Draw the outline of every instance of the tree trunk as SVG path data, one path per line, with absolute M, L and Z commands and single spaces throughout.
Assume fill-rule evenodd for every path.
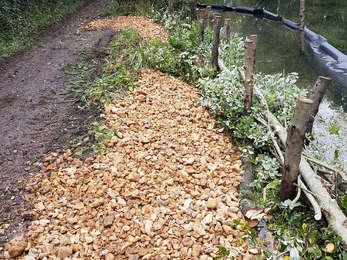
M 205 13 L 206 17 L 204 18 L 206 18 L 205 20 L 206 24 L 205 22 L 205 28 L 211 27 L 210 26 L 210 16 L 211 6 L 207 6 L 205 10 L 206 10 Z
M 343 242 L 346 246 L 347 242 L 347 219 L 335 200 L 332 199 L 330 195 L 326 189 L 322 184 L 321 178 L 314 172 L 305 158 L 301 157 L 301 163 L 300 161 L 299 171 L 303 178 L 310 191 L 312 191 L 319 205 L 322 209 L 324 215 L 328 222 L 330 226 L 338 235 L 342 237 Z M 287 138 L 287 134 L 284 128 L 273 114 L 268 111 L 266 115 L 268 119 L 270 124 L 276 126 L 276 133 L 279 137 L 283 144 L 285 143 Z
M 200 43 L 202 44 L 204 40 L 204 34 L 206 21 L 205 20 L 206 18 L 205 13 L 205 9 L 201 9 L 199 10 L 200 26 Z
M 224 28 L 224 41 L 225 43 L 229 43 L 230 41 L 230 31 L 231 19 L 227 18 L 229 19 L 225 19 Z
M 256 49 L 257 39 L 257 35 L 250 35 L 250 37 L 249 37 L 252 42 L 252 46 L 253 58 L 253 63 L 255 64 Z
M 299 32 L 300 40 L 300 54 L 302 54 L 304 53 L 304 49 L 305 41 L 304 42 L 305 34 L 304 30 L 305 28 L 305 0 L 300 0 L 300 28 Z
M 249 210 L 258 209 L 257 205 L 255 204 L 256 198 L 255 200 L 254 194 L 255 194 L 253 189 L 250 185 L 254 180 L 254 176 L 253 169 L 251 161 L 251 155 L 248 154 L 243 156 L 242 160 L 243 164 L 242 169 L 244 173 L 242 182 L 239 187 L 240 206 L 241 214 L 246 215 Z
M 311 136 L 315 116 L 318 112 L 320 104 L 331 81 L 331 80 L 332 79 L 321 76 L 319 76 L 312 91 L 310 98 L 313 102 L 313 105 L 311 111 L 311 116 L 310 116 L 308 124 L 306 133 L 310 134 Z
M 196 0 L 191 0 L 191 19 L 192 21 L 196 21 L 197 19 L 197 5 Z
M 168 13 L 171 18 L 173 15 L 173 0 L 169 0 L 168 3 Z
M 253 80 L 254 60 L 253 43 L 250 39 L 246 39 L 244 43 L 245 53 L 244 51 L 245 75 L 245 82 L 244 103 L 244 116 L 246 116 L 250 115 L 251 111 L 252 102 L 253 90 Z
M 283 169 L 280 192 L 280 200 L 284 202 L 287 198 L 292 200 L 295 198 L 296 190 L 295 184 L 298 178 L 301 155 L 304 143 L 307 126 L 310 115 L 313 102 L 309 99 L 303 98 L 298 98 L 296 107 L 292 121 L 291 125 L 288 129 L 287 133 L 286 146 Z
M 333 200 L 328 192 L 324 186 L 323 186 L 321 178 L 314 172 L 305 158 L 301 157 L 299 168 L 299 172 L 305 181 L 309 189 L 317 200 L 317 202 L 322 209 L 324 215 L 330 226 L 342 239 L 343 244 L 347 246 L 347 219 L 335 200 Z M 270 111 L 266 111 L 265 116 L 269 124 L 275 129 L 274 132 L 280 139 L 283 145 L 285 144 L 287 137 L 287 133 L 285 129 L 277 119 Z M 262 103 L 267 101 L 264 100 L 260 90 L 255 86 L 255 93 Z M 231 72 L 225 66 L 222 60 L 219 60 L 220 67 L 224 70 Z
M 214 32 L 213 37 L 212 54 L 212 66 L 216 68 L 218 68 L 218 50 L 220 34 L 221 22 L 221 16 L 216 16 L 214 22 Z

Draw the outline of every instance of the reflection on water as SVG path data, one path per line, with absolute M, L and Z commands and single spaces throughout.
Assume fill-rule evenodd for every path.
M 257 34 L 256 71 L 270 74 L 277 73 L 284 71 L 285 73 L 294 72 L 299 72 L 298 86 L 311 90 L 318 76 L 324 76 L 332 78 L 332 82 L 329 87 L 324 103 L 321 107 L 319 117 L 325 120 L 316 120 L 316 129 L 319 138 L 315 143 L 329 143 L 330 147 L 324 156 L 330 164 L 333 160 L 338 160 L 343 166 L 344 170 L 347 170 L 347 147 L 346 143 L 347 123 L 347 115 L 342 111 L 347 112 L 347 80 L 343 80 L 330 72 L 317 59 L 319 58 L 307 47 L 304 56 L 299 55 L 299 44 L 297 35 L 289 31 L 277 23 L 266 20 L 262 20 L 251 17 L 241 17 L 237 14 L 233 13 L 222 13 L 222 15 L 231 18 L 233 33 L 243 37 L 253 34 Z M 343 0 L 312 0 L 306 2 L 306 24 L 309 29 L 327 38 L 328 42 L 345 53 L 347 53 L 347 1 Z M 269 11 L 280 15 L 294 22 L 299 22 L 299 12 L 300 0 L 209 0 L 211 1 L 201 0 L 200 3 L 212 3 L 223 4 L 234 7 L 241 6 L 260 8 L 264 8 Z M 326 140 L 336 140 L 331 135 L 327 129 L 334 120 L 338 117 L 337 123 L 342 125 L 340 137 L 336 137 L 338 141 L 331 142 Z M 337 158 L 336 158 L 331 153 L 336 150 L 340 151 Z
M 307 46 L 305 57 L 298 55 L 298 48 L 299 44 L 297 35 L 289 31 L 277 23 L 266 20 L 262 20 L 251 17 L 241 17 L 237 14 L 233 13 L 224 13 L 221 15 L 228 16 L 233 21 L 233 32 L 243 37 L 253 34 L 258 34 L 256 70 L 266 73 L 291 72 L 295 71 L 299 73 L 299 80 L 298 85 L 304 88 L 312 87 L 318 76 L 332 77 L 332 83 L 329 88 L 328 96 L 335 106 L 341 107 L 347 113 L 347 80 L 341 78 L 339 75 L 333 74 L 317 63 L 317 59 Z M 322 35 L 328 39 L 329 43 L 338 48 L 345 53 L 347 53 L 347 20 L 347 1 L 343 0 L 313 0 L 307 1 L 306 10 L 306 23 L 307 27 L 318 34 Z M 299 12 L 299 0 L 284 1 L 276 0 L 202 0 L 203 3 L 211 3 L 224 4 L 230 6 L 244 6 L 258 8 L 265 8 L 269 11 L 278 14 L 291 21 L 298 22 Z M 241 26 L 238 25 L 241 18 Z

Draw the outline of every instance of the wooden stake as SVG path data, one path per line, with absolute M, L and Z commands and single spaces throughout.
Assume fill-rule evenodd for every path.
M 302 54 L 304 53 L 304 49 L 305 41 L 304 42 L 305 34 L 304 30 L 305 28 L 305 0 L 300 0 L 300 29 L 299 33 L 300 41 L 300 54 Z
M 317 175 L 317 174 L 311 167 L 307 160 L 302 156 L 301 159 L 299 171 L 303 178 L 310 191 L 314 191 L 316 195 L 315 198 L 320 207 L 324 210 L 323 213 L 328 222 L 330 227 L 340 236 L 342 237 L 343 244 L 347 244 L 347 226 L 344 224 L 347 223 L 347 218 L 335 200 L 331 198 L 331 196 L 327 190 L 322 183 L 322 178 Z M 272 133 L 277 135 L 281 141 L 281 143 L 285 145 L 287 138 L 287 133 L 285 129 L 274 115 L 269 111 L 265 112 L 265 116 L 269 124 L 274 127 L 275 131 Z M 255 94 L 259 99 L 262 104 L 267 104 L 260 90 L 254 85 L 254 90 Z M 222 60 L 219 60 L 220 67 L 225 69 L 226 72 L 230 72 L 224 64 Z M 244 79 L 244 74 L 240 68 L 240 73 Z M 275 139 L 273 143 L 276 143 Z
M 173 0 L 169 0 L 168 3 L 168 13 L 171 18 L 173 15 Z
M 229 43 L 230 41 L 230 31 L 231 19 L 227 18 L 226 20 L 225 18 L 224 27 L 224 41 L 225 43 Z
M 218 48 L 220 35 L 221 23 L 221 16 L 215 16 L 214 23 L 214 30 L 212 48 L 212 63 L 213 67 L 218 68 Z
M 210 26 L 210 16 L 211 6 L 207 6 L 206 9 L 205 13 L 206 15 L 205 24 L 205 28 L 209 28 Z
M 196 0 L 191 0 L 191 19 L 192 21 L 196 21 L 197 19 L 197 5 Z
M 285 154 L 283 170 L 281 182 L 280 195 L 280 200 L 284 201 L 288 199 L 294 199 L 296 191 L 295 184 L 298 178 L 299 170 L 299 166 L 301 159 L 301 155 L 304 143 L 305 133 L 306 133 L 308 121 L 310 116 L 313 103 L 312 99 L 302 98 L 298 98 L 292 121 L 290 126 L 287 131 L 286 147 Z
M 257 35 L 250 35 L 250 37 L 249 37 L 252 42 L 252 47 L 253 57 L 253 61 L 255 65 L 255 59 L 256 49 L 257 39 Z
M 204 34 L 206 21 L 205 20 L 206 18 L 205 13 L 205 9 L 201 9 L 199 10 L 200 26 L 200 43 L 202 44 L 204 40 Z
M 249 40 L 251 39 L 246 39 L 244 42 L 244 46 L 245 50 L 244 53 L 245 73 L 245 81 L 244 102 L 244 116 L 249 116 L 251 112 L 252 103 L 253 89 L 253 80 L 254 62 L 253 41 Z
M 312 91 L 310 98 L 313 102 L 311 113 L 308 124 L 306 133 L 307 133 L 312 136 L 312 131 L 313 127 L 314 119 L 318 112 L 320 104 L 331 81 L 331 79 L 326 77 L 320 76 L 319 76 Z M 307 141 L 306 144 L 310 144 Z

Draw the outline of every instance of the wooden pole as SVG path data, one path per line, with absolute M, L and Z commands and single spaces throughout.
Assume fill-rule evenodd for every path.
M 205 13 L 206 17 L 205 22 L 206 22 L 205 24 L 205 28 L 209 28 L 210 26 L 210 18 L 211 6 L 207 6 L 206 9 Z
M 312 91 L 310 98 L 313 102 L 312 110 L 311 111 L 311 115 L 309 119 L 306 133 L 307 133 L 312 136 L 312 131 L 313 127 L 314 119 L 318 112 L 320 104 L 331 81 L 331 79 L 326 77 L 320 76 L 319 76 Z M 308 144 L 308 143 L 309 142 L 305 143 Z
M 296 184 L 298 178 L 300 161 L 301 161 L 301 155 L 304 143 L 305 135 L 307 128 L 308 121 L 310 116 L 313 103 L 312 99 L 302 98 L 298 98 L 292 121 L 290 126 L 287 131 L 286 148 L 285 152 L 284 163 L 281 182 L 280 195 L 280 200 L 284 201 L 288 199 L 294 199 L 296 194 L 296 188 L 294 184 Z
M 168 13 L 171 18 L 173 15 L 173 0 L 169 0 L 168 3 Z
M 213 36 L 212 51 L 212 55 L 211 53 L 212 59 L 212 66 L 218 69 L 218 50 L 220 34 L 221 24 L 221 16 L 215 16 L 214 23 L 214 28 L 213 26 L 214 32 Z
M 304 30 L 305 28 L 305 0 L 300 0 L 300 31 L 299 29 L 300 44 L 299 49 L 300 47 L 300 54 L 302 54 L 304 53 L 304 49 L 305 41 L 304 42 L 305 34 Z
M 252 42 L 253 62 L 253 73 L 254 71 L 255 63 L 256 49 L 257 39 L 257 35 L 250 35 L 250 37 L 249 37 Z
M 204 40 L 204 34 L 206 21 L 205 20 L 206 18 L 205 13 L 205 9 L 201 9 L 199 10 L 200 26 L 200 43 L 202 44 Z
M 244 102 L 244 116 L 249 116 L 251 112 L 252 103 L 253 89 L 253 81 L 254 61 L 253 43 L 250 39 L 246 39 L 244 42 L 244 49 L 245 49 L 244 53 L 245 73 L 245 81 Z
M 197 4 L 196 0 L 191 0 L 191 19 L 192 21 L 196 21 L 197 19 Z
M 230 31 L 231 19 L 227 18 L 226 20 L 225 18 L 224 27 L 224 41 L 225 43 L 229 43 L 230 41 Z
M 331 196 L 322 183 L 322 178 L 317 175 L 315 171 L 314 172 L 307 160 L 302 156 L 301 159 L 299 170 L 306 183 L 307 186 L 314 196 L 317 202 L 322 209 L 324 215 L 328 222 L 330 227 L 340 236 L 342 237 L 343 244 L 347 244 L 347 226 L 344 224 L 347 223 L 347 218 L 340 208 L 337 202 L 331 198 Z M 287 133 L 285 129 L 274 115 L 270 111 L 266 111 L 265 116 L 269 124 L 273 126 L 276 131 L 272 132 L 277 135 L 281 139 L 281 143 L 285 145 L 287 138 Z M 254 85 L 255 94 L 259 99 L 262 104 L 267 104 L 260 90 Z M 224 64 L 222 60 L 219 60 L 220 67 L 226 72 L 230 72 Z M 240 72 L 244 80 L 244 75 L 242 68 Z

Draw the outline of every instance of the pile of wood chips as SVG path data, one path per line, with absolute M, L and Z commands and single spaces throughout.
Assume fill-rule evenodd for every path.
M 84 162 L 72 157 L 71 153 L 60 155 L 53 153 L 44 160 L 45 171 L 35 176 L 27 188 L 33 192 L 28 197 L 34 207 L 36 217 L 25 236 L 15 238 L 6 245 L 5 257 L 28 260 L 35 259 L 205 259 L 212 260 L 220 245 L 230 249 L 237 259 L 250 259 L 257 251 L 248 250 L 247 245 L 238 246 L 239 238 L 242 232 L 233 220 L 243 221 L 243 217 L 240 213 L 237 188 L 242 179 L 240 167 L 241 163 L 238 155 L 228 137 L 214 128 L 216 122 L 205 108 L 196 103 L 198 95 L 195 88 L 165 74 L 153 71 L 143 70 L 138 88 L 123 99 L 116 100 L 105 108 L 105 126 L 118 131 L 118 135 L 105 143 L 110 149 L 94 158 L 88 158 Z
M 156 38 L 161 40 L 166 43 L 169 37 L 169 33 L 160 25 L 155 23 L 150 19 L 145 17 L 139 16 L 120 16 L 115 18 L 95 20 L 89 23 L 86 27 L 90 30 L 104 30 L 109 29 L 120 30 L 127 29 L 131 28 L 137 30 L 142 37 L 147 38 Z

